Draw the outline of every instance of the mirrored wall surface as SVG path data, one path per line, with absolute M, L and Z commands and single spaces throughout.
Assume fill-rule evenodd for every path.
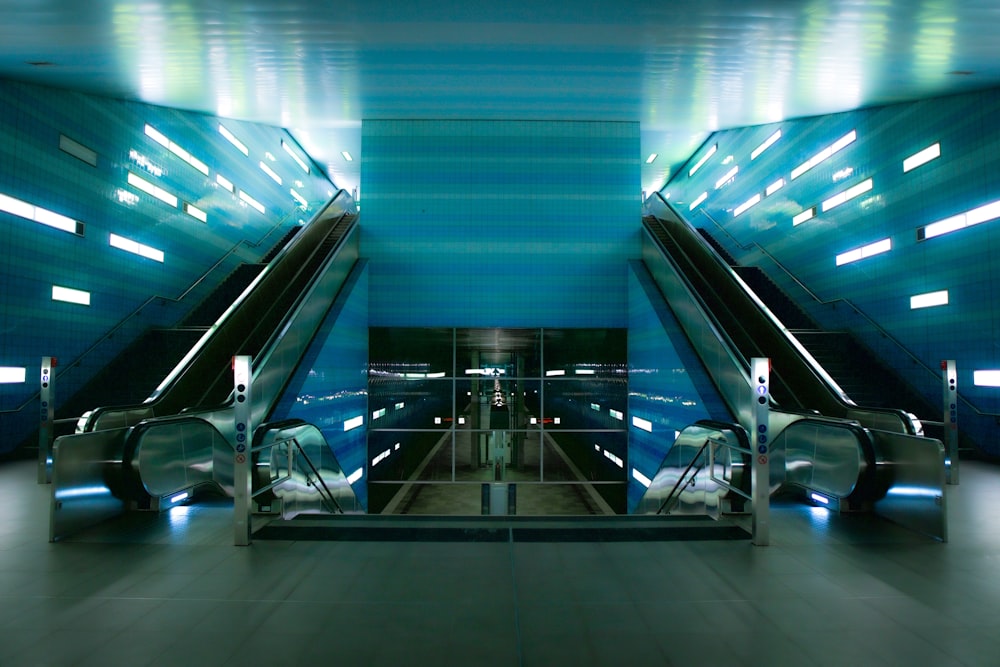
M 626 329 L 519 329 L 371 328 L 369 342 L 369 391 L 368 478 L 370 513 L 442 515 L 480 515 L 482 484 L 501 481 L 516 484 L 518 515 L 584 515 L 624 513 L 626 505 L 627 435 L 625 417 L 628 395 Z

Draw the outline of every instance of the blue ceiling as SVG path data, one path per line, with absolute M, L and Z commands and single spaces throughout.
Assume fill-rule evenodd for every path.
M 451 118 L 639 121 L 642 159 L 657 152 L 656 160 L 642 168 L 642 189 L 658 189 L 711 131 L 1000 85 L 1000 4 L 993 0 L 619 0 L 507 0 L 499 3 L 470 0 L 338 0 L 219 0 L 212 2 L 153 0 L 1 0 L 0 5 L 0 76 L 287 127 L 340 186 L 352 189 L 360 183 L 361 121 L 367 118 Z M 344 160 L 340 151 L 350 151 L 355 161 Z

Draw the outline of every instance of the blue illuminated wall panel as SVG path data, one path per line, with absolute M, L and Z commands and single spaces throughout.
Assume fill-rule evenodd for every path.
M 639 256 L 639 124 L 620 122 L 545 122 L 365 120 L 362 127 L 364 158 L 362 165 L 362 255 L 371 259 L 371 322 L 373 326 L 625 327 L 627 318 L 627 259 Z
M 760 266 L 827 328 L 852 330 L 935 405 L 941 404 L 940 359 L 956 359 L 959 372 L 960 427 L 992 454 L 1000 454 L 995 415 L 1000 413 L 1000 388 L 973 387 L 973 369 L 1000 369 L 1000 348 L 996 343 L 1000 326 L 1000 264 L 994 260 L 1000 239 L 1000 204 L 981 223 L 934 238 L 919 238 L 922 227 L 1000 201 L 1000 91 L 992 90 L 715 133 L 661 192 L 696 226 L 705 228 L 743 264 Z M 838 266 L 836 256 L 888 238 L 892 250 Z M 948 304 L 916 310 L 910 308 L 910 296 L 943 290 L 949 292 Z M 904 160 L 937 143 L 941 156 L 904 172 Z M 779 129 L 782 137 L 752 160 L 751 153 Z M 822 161 L 818 158 L 853 131 L 854 139 Z M 692 176 L 687 172 L 715 145 L 718 151 Z M 793 225 L 793 218 L 815 207 L 815 217 Z M 793 179 L 793 171 L 815 158 L 818 163 Z M 759 195 L 760 202 L 738 215 L 738 207 Z M 780 178 L 786 184 L 768 196 L 765 191 Z M 719 181 L 736 165 L 740 170 L 728 183 Z M 708 198 L 692 211 L 689 206 L 705 191 Z M 838 195 L 858 193 L 835 206 Z
M 283 141 L 302 158 L 306 156 L 285 130 L 146 105 L 0 80 L 0 192 L 7 209 L 44 210 L 82 223 L 80 234 L 55 229 L 18 214 L 0 211 L 0 366 L 29 368 L 27 383 L 0 384 L 0 451 L 18 445 L 21 414 L 38 415 L 29 404 L 37 390 L 38 365 L 42 356 L 58 356 L 57 398 L 65 399 L 147 327 L 173 325 L 241 262 L 256 262 L 287 229 L 309 219 L 336 189 L 313 164 L 308 174 L 283 150 Z M 53 284 L 90 293 L 89 306 L 51 300 Z M 145 248 L 145 256 L 110 246 L 112 233 Z M 167 203 L 129 182 L 129 175 L 177 199 Z M 219 133 L 220 121 L 246 147 L 246 155 Z M 283 181 L 280 185 L 259 166 L 262 161 Z M 308 204 L 304 206 L 290 194 L 293 188 Z M 243 192 L 264 210 L 260 212 L 239 193 Z M 147 256 L 162 251 L 162 262 Z
M 270 417 L 271 422 L 291 418 L 301 419 L 316 426 L 320 429 L 344 472 L 348 475 L 359 470 L 366 472 L 368 412 L 368 318 L 369 285 L 368 264 L 362 260 L 351 274 L 331 308 L 307 352 Z M 362 477 L 352 485 L 361 507 L 367 509 L 367 479 Z M 345 430 L 345 422 L 358 417 L 362 418 L 360 425 Z
M 629 427 L 628 472 L 628 512 L 632 514 L 647 488 L 636 480 L 633 469 L 650 479 L 654 477 L 675 439 L 675 433 L 701 419 L 714 419 L 731 422 L 732 418 L 681 328 L 642 262 L 629 262 L 629 320 L 628 343 L 629 376 L 628 423 Z M 651 432 L 637 427 L 631 421 L 635 416 L 653 424 Z

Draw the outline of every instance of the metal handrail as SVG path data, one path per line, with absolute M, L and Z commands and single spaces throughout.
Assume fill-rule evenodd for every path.
M 741 489 L 733 486 L 723 479 L 718 478 L 714 476 L 715 460 L 715 451 L 714 447 L 709 447 L 709 480 L 726 489 L 731 492 L 733 492 L 752 502 L 752 496 Z M 721 445 L 737 452 L 753 456 L 754 452 L 750 449 L 731 444 L 726 441 L 719 441 L 708 439 L 714 445 Z
M 56 379 L 61 378 L 80 363 L 86 356 L 90 354 L 106 341 L 111 339 L 134 318 L 138 317 L 143 310 L 156 301 L 178 303 L 202 283 L 222 264 L 242 247 L 253 248 L 259 247 L 263 242 L 292 217 L 299 214 L 297 210 L 293 210 L 284 216 L 268 230 L 256 241 L 242 239 L 233 245 L 223 256 L 207 269 L 176 297 L 153 295 L 149 297 L 97 339 L 87 348 L 55 374 Z M 40 391 L 31 394 L 18 406 L 4 410 L 0 410 L 0 414 L 7 414 L 19 412 L 40 396 Z M 347 192 L 342 189 L 327 203 L 331 203 Z
M 679 501 L 680 494 L 673 495 L 678 491 L 686 477 L 711 441 L 711 438 L 707 438 L 680 476 L 656 513 L 662 514 L 672 509 L 673 504 Z M 694 471 L 696 475 L 705 466 L 703 465 Z M 694 477 L 689 481 L 683 486 L 688 486 L 693 483 Z M 667 507 L 669 503 L 671 507 Z
M 888 331 L 880 325 L 870 316 L 848 299 L 841 297 L 825 300 L 819 296 L 800 280 L 765 248 L 755 241 L 744 244 L 705 210 L 699 209 L 700 213 L 727 236 L 735 246 L 744 251 L 754 250 L 758 251 L 765 256 L 795 284 L 806 294 L 817 303 L 824 306 L 835 306 L 839 303 L 844 304 L 861 317 L 884 338 L 890 342 L 914 363 L 938 379 L 938 372 L 910 351 L 907 347 Z M 978 415 L 989 417 L 1000 417 L 1000 413 L 986 412 L 982 410 L 965 397 L 959 394 L 959 399 Z M 659 199 L 665 203 L 661 193 L 657 192 Z
M 296 448 L 308 466 L 314 476 L 315 480 L 306 475 L 306 483 L 316 489 L 323 501 L 326 508 L 331 514 L 344 513 L 342 509 L 308 455 L 295 437 L 291 437 L 252 448 L 250 452 L 255 453 L 270 449 L 277 446 L 286 445 L 288 452 L 288 474 L 275 480 L 252 493 L 251 498 L 255 497 L 272 489 L 291 479 L 294 459 L 292 444 Z

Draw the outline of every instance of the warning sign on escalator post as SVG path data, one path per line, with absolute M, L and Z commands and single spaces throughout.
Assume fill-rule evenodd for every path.
M 769 516 L 770 470 L 769 462 L 770 448 L 769 415 L 770 409 L 769 386 L 770 358 L 753 358 L 751 362 L 752 410 L 752 446 L 755 450 L 756 456 L 751 475 L 751 487 L 752 541 L 754 545 L 765 546 L 769 544 Z
M 234 395 L 233 407 L 234 421 L 234 467 L 233 471 L 234 489 L 234 544 L 238 546 L 250 545 L 251 525 L 251 503 L 252 497 L 249 449 L 251 442 L 251 357 L 246 354 L 233 357 Z

